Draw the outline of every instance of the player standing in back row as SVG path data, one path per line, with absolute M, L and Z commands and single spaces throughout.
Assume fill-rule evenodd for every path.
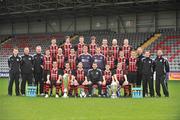
M 124 39 L 124 44 L 121 49 L 124 53 L 124 57 L 127 59 L 129 59 L 129 58 L 131 55 L 132 48 L 129 44 L 129 43 L 128 39 Z
M 56 59 L 56 56 L 58 51 L 58 47 L 56 43 L 56 39 L 54 38 L 52 38 L 50 48 L 49 46 L 50 54 L 51 56 L 53 61 L 57 60 Z
M 93 56 L 95 54 L 97 45 L 96 42 L 96 37 L 95 36 L 91 36 L 91 42 L 89 46 L 89 53 Z

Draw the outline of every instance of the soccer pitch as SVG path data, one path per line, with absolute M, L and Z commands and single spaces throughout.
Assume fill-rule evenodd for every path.
M 0 120 L 121 120 L 156 120 L 154 119 L 163 120 L 180 120 L 180 96 L 179 92 L 180 88 L 180 81 L 169 81 L 170 98 L 160 97 L 162 98 L 145 98 L 141 99 L 123 98 L 118 99 L 102 98 L 66 98 L 68 99 L 60 98 L 57 99 L 53 97 L 46 99 L 42 97 L 19 97 L 13 96 L 11 97 L 7 95 L 7 86 L 8 82 L 7 79 L 0 79 Z

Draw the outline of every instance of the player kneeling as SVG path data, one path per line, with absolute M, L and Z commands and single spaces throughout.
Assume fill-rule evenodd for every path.
M 117 69 L 116 70 L 115 69 L 113 73 L 112 82 L 113 84 L 117 83 L 118 85 L 117 84 L 118 87 L 116 93 L 119 98 L 120 96 L 120 90 L 123 86 L 124 88 L 124 92 L 125 90 L 124 96 L 128 96 L 126 95 L 130 93 L 127 92 L 130 92 L 125 89 L 127 89 L 126 86 L 130 86 L 128 84 L 127 78 L 127 74 L 126 76 L 125 70 L 122 69 L 122 63 L 118 63 L 117 65 Z
M 80 97 L 86 97 L 86 96 L 88 92 L 88 84 L 87 77 L 85 75 L 85 71 L 84 71 L 82 62 L 79 62 L 78 65 L 78 69 L 76 71 L 76 79 L 78 83 L 78 88 L 80 88 Z
M 45 94 L 46 92 L 45 98 L 47 98 L 50 96 L 48 95 L 50 87 L 52 91 L 53 90 L 53 86 L 55 86 L 56 90 L 56 96 L 54 97 L 58 98 L 59 96 L 59 91 L 61 87 L 62 83 L 61 85 L 62 81 L 62 72 L 60 69 L 59 71 L 57 67 L 57 63 L 55 60 L 53 63 L 53 68 L 50 70 L 48 72 L 46 84 Z
M 107 64 L 105 67 L 105 71 L 102 73 L 104 73 L 103 76 L 102 88 L 103 96 L 105 96 L 109 97 L 110 95 L 110 91 L 112 80 L 112 72 L 110 70 L 110 65 Z

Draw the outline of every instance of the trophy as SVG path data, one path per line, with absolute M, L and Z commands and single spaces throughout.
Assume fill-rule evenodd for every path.
M 63 76 L 63 80 L 64 90 L 63 98 L 67 98 L 68 96 L 68 89 L 69 79 L 69 75 L 68 74 L 64 74 Z
M 116 95 L 117 90 L 117 86 L 118 88 L 117 83 L 116 81 L 115 83 L 114 79 L 111 84 L 111 89 L 112 93 L 111 98 L 117 98 L 117 93 Z

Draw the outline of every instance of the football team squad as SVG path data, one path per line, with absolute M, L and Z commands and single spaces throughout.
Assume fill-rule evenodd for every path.
M 8 58 L 9 72 L 9 76 L 8 95 L 12 97 L 12 89 L 14 81 L 15 83 L 15 90 L 16 96 L 26 96 L 26 82 L 29 86 L 33 84 L 37 87 L 36 94 L 47 98 L 53 95 L 54 92 L 56 98 L 61 97 L 89 97 L 94 96 L 97 88 L 99 92 L 95 94 L 99 97 L 114 97 L 112 96 L 121 97 L 128 97 L 132 96 L 132 87 L 142 87 L 142 93 L 143 97 L 149 96 L 150 97 L 161 97 L 160 87 L 161 89 L 161 86 L 165 97 L 169 97 L 167 78 L 169 71 L 169 64 L 167 60 L 163 55 L 163 51 L 157 49 L 156 58 L 152 60 L 150 50 L 143 50 L 140 46 L 137 50 L 133 50 L 132 46 L 129 43 L 128 39 L 124 39 L 123 45 L 119 47 L 117 39 L 112 39 L 112 45 L 108 45 L 108 40 L 104 37 L 102 41 L 102 45 L 97 45 L 95 36 L 91 36 L 90 41 L 92 42 L 89 44 L 84 44 L 84 36 L 79 36 L 79 43 L 75 45 L 71 45 L 70 36 L 66 36 L 64 45 L 58 46 L 56 42 L 56 38 L 51 38 L 51 44 L 44 52 L 44 54 L 42 54 L 41 46 L 36 46 L 36 52 L 32 57 L 29 53 L 29 48 L 27 47 L 24 48 L 24 53 L 21 57 L 17 54 L 19 53 L 18 48 L 13 48 L 13 54 Z M 20 82 L 20 75 L 22 79 Z

